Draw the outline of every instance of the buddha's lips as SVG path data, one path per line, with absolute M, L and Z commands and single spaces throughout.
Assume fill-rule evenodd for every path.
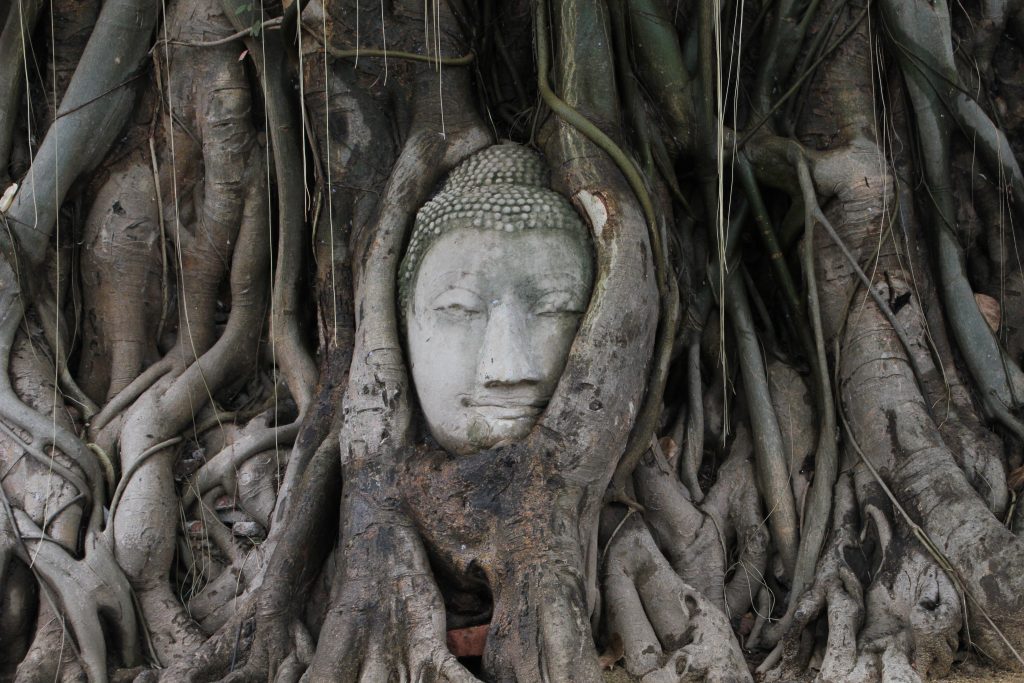
M 515 419 L 536 418 L 548 403 L 548 399 L 521 399 L 489 397 L 474 399 L 464 399 L 463 404 L 484 416 L 494 419 Z

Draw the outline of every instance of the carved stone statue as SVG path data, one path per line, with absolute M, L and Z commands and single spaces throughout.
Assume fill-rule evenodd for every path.
M 470 454 L 525 437 L 547 404 L 562 373 L 571 344 L 590 297 L 593 275 L 592 252 L 588 230 L 567 200 L 547 187 L 547 170 L 538 155 L 526 147 L 512 143 L 495 145 L 475 154 L 453 170 L 440 192 L 419 211 L 411 239 L 399 273 L 399 293 L 413 381 L 431 435 L 452 454 Z

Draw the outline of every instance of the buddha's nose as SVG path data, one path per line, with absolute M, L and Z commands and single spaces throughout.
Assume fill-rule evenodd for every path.
M 542 379 L 535 357 L 533 340 L 529 336 L 526 312 L 516 306 L 500 302 L 491 309 L 480 352 L 478 375 L 484 386 L 490 388 L 523 384 L 536 384 Z

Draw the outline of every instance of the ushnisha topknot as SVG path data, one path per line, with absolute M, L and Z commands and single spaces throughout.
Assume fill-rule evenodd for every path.
M 500 143 L 484 149 L 468 158 L 451 171 L 440 191 L 418 211 L 408 246 L 399 268 L 398 281 L 400 316 L 404 315 L 419 264 L 433 243 L 443 234 L 458 229 L 478 229 L 511 232 L 540 228 L 570 231 L 589 241 L 589 232 L 578 214 L 565 197 L 550 189 L 547 169 L 541 157 L 528 147 L 513 143 Z

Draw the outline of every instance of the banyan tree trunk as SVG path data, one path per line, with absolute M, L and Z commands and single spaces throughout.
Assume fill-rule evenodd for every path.
M 966 658 L 1024 671 L 1024 505 L 1024 269 L 1021 252 L 1024 9 L 1018 0 L 950 4 L 944 0 L 668 2 L 664 0 L 312 0 L 281 3 L 233 0 L 0 0 L 0 631 L 0 680 L 598 681 L 613 667 L 640 681 L 916 681 L 940 677 Z M 542 152 L 555 190 L 572 203 L 594 243 L 594 288 L 554 394 L 527 438 L 464 456 L 444 452 L 427 434 L 405 351 L 395 280 L 417 213 L 461 161 L 504 139 Z

